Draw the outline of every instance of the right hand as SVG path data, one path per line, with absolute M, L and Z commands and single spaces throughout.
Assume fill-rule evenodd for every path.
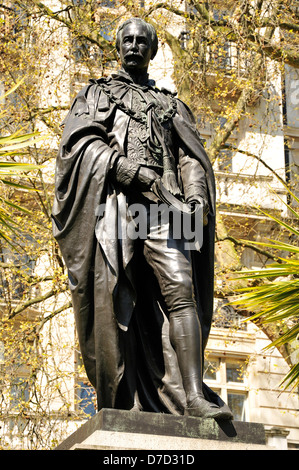
M 141 166 L 138 170 L 136 174 L 136 181 L 138 188 L 142 191 L 149 191 L 151 187 L 154 182 L 159 176 L 155 171 L 147 167 Z

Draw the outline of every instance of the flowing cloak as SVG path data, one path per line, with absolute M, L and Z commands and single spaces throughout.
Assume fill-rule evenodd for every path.
M 64 122 L 65 126 L 56 162 L 55 195 L 52 214 L 54 235 L 59 245 L 68 270 L 69 282 L 80 347 L 87 375 L 97 393 L 98 409 L 105 408 L 131 409 L 136 403 L 136 395 L 143 410 L 176 414 L 182 414 L 186 403 L 176 356 L 169 340 L 167 315 L 156 280 L 144 260 L 141 252 L 136 252 L 135 245 L 128 239 L 120 240 L 119 233 L 128 221 L 127 206 L 127 196 L 110 182 L 108 175 L 112 159 L 123 151 L 129 116 L 102 91 L 101 79 L 91 81 L 77 96 Z M 204 229 L 202 248 L 200 252 L 191 251 L 195 295 L 205 348 L 212 322 L 213 302 L 215 206 L 215 188 L 213 171 L 194 124 L 194 119 L 190 111 L 181 101 L 177 99 L 177 112 L 173 119 L 173 125 L 179 139 L 185 144 L 191 157 L 199 160 L 205 172 L 210 206 L 209 223 Z M 112 78 L 107 82 L 113 95 L 129 104 L 130 87 L 127 81 Z M 205 386 L 206 397 L 219 404 L 219 397 Z M 167 93 L 154 88 L 160 103 L 165 103 Z M 105 206 L 104 217 L 101 210 Z

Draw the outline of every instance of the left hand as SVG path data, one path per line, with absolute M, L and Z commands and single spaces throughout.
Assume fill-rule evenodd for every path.
M 182 194 L 177 183 L 175 175 L 173 172 L 167 172 L 167 171 L 163 174 L 162 178 L 162 182 L 164 186 L 170 193 L 179 198 L 183 197 L 182 196 Z
M 203 224 L 205 227 L 208 223 L 208 220 L 209 206 L 206 200 L 202 198 L 199 196 L 194 196 L 187 201 L 188 203 L 191 207 L 192 211 L 194 211 L 196 210 L 196 206 L 198 205 L 202 206 L 203 216 Z

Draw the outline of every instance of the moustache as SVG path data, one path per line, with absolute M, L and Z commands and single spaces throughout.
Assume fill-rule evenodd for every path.
M 125 55 L 125 56 L 126 59 L 135 58 L 133 59 L 138 58 L 142 58 L 142 55 L 133 53 L 129 53 Z

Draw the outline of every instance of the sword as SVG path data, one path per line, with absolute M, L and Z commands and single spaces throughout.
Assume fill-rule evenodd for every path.
M 171 192 L 167 190 L 163 184 L 161 178 L 157 178 L 151 187 L 151 191 L 157 196 L 160 201 L 165 203 L 169 206 L 183 213 L 186 213 L 192 215 L 200 208 L 196 205 L 195 207 L 181 200 L 174 196 Z
M 185 202 L 180 200 L 176 197 L 169 191 L 165 187 L 162 182 L 160 178 L 159 178 L 152 184 L 150 192 L 142 193 L 148 198 L 157 202 L 156 197 L 160 201 L 164 203 L 169 207 L 183 214 L 189 215 L 192 221 L 200 225 L 202 230 L 203 224 L 203 206 L 199 203 L 194 206 Z M 197 251 L 201 251 L 200 250 L 202 243 L 202 236 L 199 243 L 198 239 L 194 241 L 194 246 Z

